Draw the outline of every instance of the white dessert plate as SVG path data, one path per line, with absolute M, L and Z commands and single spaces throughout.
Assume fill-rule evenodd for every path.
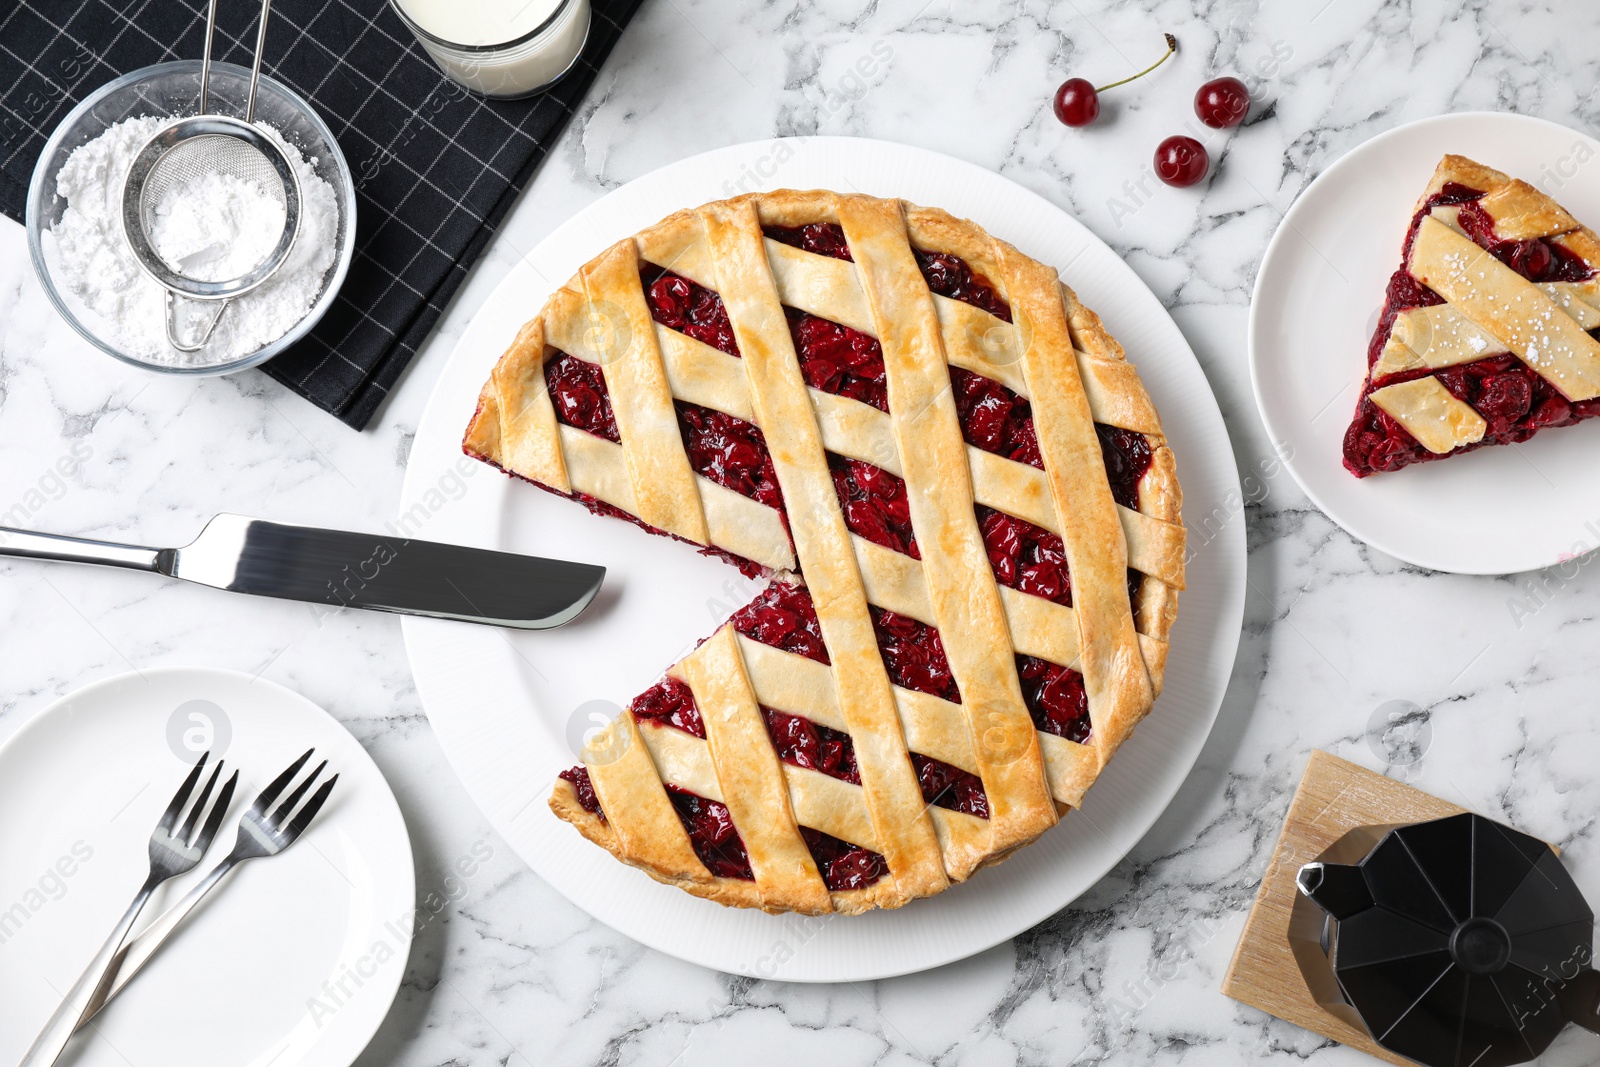
M 1324 512 L 1353 536 L 1406 562 L 1440 571 L 1502 575 L 1547 566 L 1600 547 L 1600 419 L 1543 432 L 1524 444 L 1487 447 L 1465 455 L 1359 479 L 1342 467 L 1342 444 L 1365 374 L 1367 348 L 1417 200 L 1443 154 L 1460 153 L 1544 189 L 1590 226 L 1600 224 L 1600 141 L 1549 121 L 1506 113 L 1461 113 L 1420 120 L 1381 134 L 1352 150 L 1313 181 L 1286 214 L 1260 263 L 1247 335 L 1254 396 L 1266 427 L 1296 481 Z
M 605 589 L 586 615 L 560 630 L 522 634 L 424 619 L 405 619 L 407 646 L 423 704 L 453 765 L 485 814 L 535 872 L 597 918 L 633 938 L 680 958 L 736 974 L 800 981 L 862 980 L 926 969 L 979 952 L 1041 921 L 1091 887 L 1152 826 L 1189 772 L 1215 719 L 1234 662 L 1244 599 L 1245 541 L 1234 458 L 1217 404 L 1194 356 L 1160 302 L 1113 251 L 1053 204 L 993 173 L 939 154 L 895 144 L 846 138 L 810 138 L 732 146 L 666 166 L 601 198 L 555 231 L 515 268 L 472 320 L 444 371 L 412 445 L 399 525 L 406 535 L 585 560 L 609 567 Z M 763 586 L 678 542 L 648 535 L 463 458 L 459 442 L 492 365 L 550 292 L 605 247 L 677 210 L 759 187 L 834 188 L 909 199 L 966 216 L 1058 269 L 1126 347 L 1153 395 L 1177 459 L 1193 541 L 1188 583 L 1173 636 L 1164 695 L 1077 812 L 1012 859 L 941 895 L 891 912 L 810 919 L 725 908 L 657 883 L 584 840 L 546 808 L 555 773 L 576 763 L 584 732 L 611 715 Z
M 162 668 L 113 677 L 60 699 L 28 722 L 0 750 L 0 1048 L 0 1063 L 16 1063 L 122 915 L 148 872 L 148 839 L 192 762 L 208 748 L 241 773 L 231 811 L 198 869 L 164 886 L 143 915 L 148 923 L 232 849 L 237 821 L 263 787 L 309 746 L 341 776 L 329 801 L 306 833 L 282 855 L 245 864 L 218 887 L 143 971 L 69 1046 L 66 1056 L 76 1067 L 248 1065 L 262 1067 L 347 1067 L 362 1052 L 386 1016 L 406 967 L 414 919 L 414 869 L 407 830 L 387 782 L 358 742 L 323 709 L 272 682 L 215 669 Z

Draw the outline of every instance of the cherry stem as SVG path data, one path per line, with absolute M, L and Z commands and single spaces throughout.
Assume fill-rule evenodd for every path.
M 1178 46 L 1177 38 L 1170 33 L 1164 34 L 1169 50 L 1150 66 L 1139 72 L 1121 80 L 1099 87 L 1095 91 L 1099 93 L 1135 80 L 1149 73 L 1161 65 L 1174 54 Z

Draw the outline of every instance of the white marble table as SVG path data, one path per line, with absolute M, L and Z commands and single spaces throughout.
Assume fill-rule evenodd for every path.
M 1600 890 L 1600 781 L 1593 695 L 1600 584 L 1590 568 L 1491 580 L 1424 573 L 1359 545 L 1312 507 L 1289 478 L 1259 476 L 1271 448 L 1252 405 L 1245 365 L 1245 319 L 1256 263 L 1283 210 L 1313 177 L 1355 144 L 1407 120 L 1453 110 L 1510 109 L 1591 129 L 1600 124 L 1600 16 L 1585 4 L 1490 0 L 1457 17 L 1448 3 L 1299 0 L 1184 5 L 1087 0 L 983 5 L 942 0 L 746 5 L 733 0 L 647 0 L 572 125 L 375 426 L 357 435 L 257 373 L 196 382 L 151 377 L 99 356 L 56 318 L 29 269 L 21 226 L 0 222 L 0 508 L 44 529 L 162 544 L 184 542 L 213 511 L 230 510 L 323 525 L 377 528 L 394 516 L 412 432 L 454 339 L 512 262 L 576 208 L 660 164 L 715 146 L 782 135 L 857 134 L 921 144 L 996 169 L 1064 207 L 1118 249 L 1164 301 L 1190 340 L 1223 407 L 1249 494 L 1250 594 L 1235 678 L 1213 738 L 1176 803 L 1135 852 L 1085 898 L 1013 942 L 939 971 L 867 985 L 788 987 L 708 972 L 643 949 L 596 923 L 525 870 L 474 809 L 448 767 L 417 700 L 394 619 L 348 612 L 321 622 L 304 606 L 230 598 L 130 574 L 0 563 L 0 738 L 8 735 L 59 694 L 136 666 L 204 663 L 262 673 L 328 707 L 369 749 L 396 789 L 416 846 L 419 889 L 449 902 L 418 934 L 400 998 L 363 1064 L 496 1064 L 1208 1064 L 1372 1062 L 1222 998 L 1217 986 L 1308 750 L 1321 747 L 1376 768 L 1423 753 L 1391 774 L 1560 843 L 1582 885 Z M 1189 99 L 1202 79 L 1226 71 L 1250 76 L 1267 102 L 1245 129 L 1211 139 L 1220 172 L 1201 190 L 1170 190 L 1145 177 L 1156 141 L 1194 125 Z M 1071 73 L 1109 81 L 1155 58 L 1163 29 L 1179 34 L 1182 54 L 1150 80 L 1108 97 L 1099 126 L 1067 131 L 1049 113 L 1052 89 Z M 1415 701 L 1428 730 L 1413 751 L 1368 743 L 1368 719 L 1389 700 Z M 1546 1063 L 1592 1063 L 1586 1037 L 1566 1035 Z M 445 876 L 474 847 L 494 857 L 466 884 Z M 73 449 L 92 454 L 70 480 L 50 473 Z M 887 57 L 867 79 L 851 71 L 873 53 Z

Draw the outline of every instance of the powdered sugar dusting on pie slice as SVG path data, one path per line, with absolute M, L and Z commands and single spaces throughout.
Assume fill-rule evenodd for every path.
M 1345 466 L 1360 478 L 1488 445 L 1524 441 L 1542 429 L 1572 424 L 1600 413 L 1600 286 L 1596 279 L 1600 241 L 1540 191 L 1463 157 L 1447 155 L 1419 204 L 1368 353 L 1368 374 L 1343 446 Z

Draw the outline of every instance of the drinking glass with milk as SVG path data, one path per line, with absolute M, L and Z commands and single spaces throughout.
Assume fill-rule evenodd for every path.
M 574 65 L 586 39 L 591 19 L 590 0 L 390 0 L 391 4 L 446 76 L 468 89 L 494 98 L 513 99 L 530 95 L 552 85 Z

